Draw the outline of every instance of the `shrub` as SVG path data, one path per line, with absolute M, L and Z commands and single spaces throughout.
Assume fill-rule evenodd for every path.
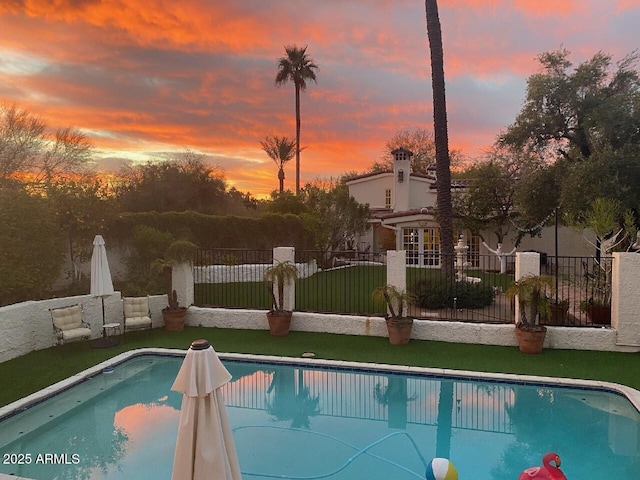
M 420 278 L 416 280 L 410 289 L 417 299 L 416 304 L 422 308 L 430 309 L 453 308 L 454 304 L 458 308 L 482 308 L 491 304 L 493 300 L 493 287 L 486 283 L 455 282 L 451 283 L 440 277 L 433 276 L 433 277 Z
M 65 246 L 60 229 L 50 214 L 45 200 L 37 195 L 33 196 L 18 188 L 11 188 L 0 186 L 0 250 L 2 257 L 0 264 L 0 306 L 31 299 L 37 299 L 45 297 L 60 274 Z

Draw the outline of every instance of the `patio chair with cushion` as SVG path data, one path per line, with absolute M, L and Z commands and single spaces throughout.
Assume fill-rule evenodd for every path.
M 82 319 L 82 306 L 79 304 L 70 306 L 50 309 L 53 326 L 53 333 L 56 340 L 56 344 L 61 345 L 67 342 L 78 340 L 91 339 L 92 333 L 89 324 Z
M 150 312 L 149 301 L 149 297 L 124 297 L 123 300 L 124 322 L 124 333 L 130 331 L 152 329 L 152 322 Z

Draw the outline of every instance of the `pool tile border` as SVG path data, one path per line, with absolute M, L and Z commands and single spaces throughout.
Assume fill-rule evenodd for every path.
M 608 382 L 556 377 L 549 377 L 502 373 L 483 372 L 437 368 L 357 362 L 324 359 L 216 352 L 221 359 L 273 364 L 277 363 L 320 368 L 327 367 L 336 369 L 378 372 L 382 371 L 426 376 L 488 381 L 529 385 L 569 387 L 592 390 L 605 390 L 626 397 L 640 412 L 640 391 L 624 385 Z M 116 366 L 134 357 L 149 355 L 176 356 L 184 356 L 187 350 L 158 348 L 145 348 L 125 352 L 21 399 L 0 408 L 0 421 L 16 414 L 86 380 L 102 373 L 103 369 Z

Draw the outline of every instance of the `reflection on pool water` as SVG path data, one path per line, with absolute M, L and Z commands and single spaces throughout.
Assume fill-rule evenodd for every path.
M 615 393 L 586 389 L 474 381 L 463 378 L 437 378 L 418 375 L 232 361 L 224 361 L 234 379 L 223 389 L 244 479 L 291 478 L 368 479 L 424 479 L 425 463 L 434 457 L 450 458 L 457 467 L 461 480 L 515 480 L 523 469 L 540 464 L 542 455 L 550 450 L 561 454 L 563 470 L 568 479 L 614 478 L 618 480 L 638 480 L 640 469 L 640 414 L 626 398 Z M 183 359 L 176 357 L 144 355 L 116 366 L 113 373 L 99 375 L 0 423 L 0 472 L 35 479 L 170 479 L 181 396 L 169 390 Z

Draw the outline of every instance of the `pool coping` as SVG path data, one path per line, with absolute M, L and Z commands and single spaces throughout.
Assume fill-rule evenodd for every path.
M 449 369 L 347 361 L 311 358 L 216 352 L 221 359 L 250 361 L 262 363 L 282 363 L 313 367 L 328 367 L 349 370 L 393 372 L 428 376 L 515 383 L 532 385 L 570 387 L 594 390 L 605 390 L 625 396 L 640 413 L 640 391 L 628 386 L 611 382 L 555 377 Z M 41 402 L 90 378 L 102 373 L 103 369 L 115 366 L 132 358 L 147 355 L 184 356 L 188 350 L 160 348 L 143 348 L 124 352 L 54 384 L 0 408 L 0 421 L 12 416 L 21 411 Z

